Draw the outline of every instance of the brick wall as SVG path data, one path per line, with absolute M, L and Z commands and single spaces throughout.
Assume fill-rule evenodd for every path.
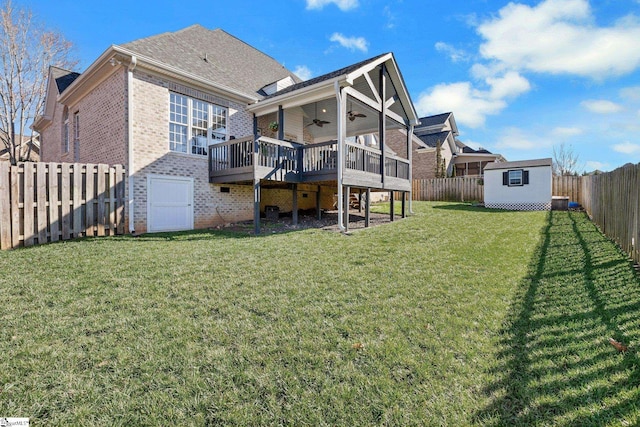
M 173 152 L 169 151 L 169 90 L 185 92 L 190 96 L 219 104 L 229 109 L 229 135 L 240 137 L 253 134 L 253 117 L 241 104 L 178 86 L 171 82 L 140 72 L 134 72 L 134 121 L 133 125 L 134 159 L 135 232 L 141 233 L 146 231 L 147 189 L 147 175 L 152 174 L 185 177 L 192 177 L 194 181 L 194 224 L 196 228 L 204 228 L 224 223 L 253 219 L 253 187 L 246 185 L 220 185 L 208 183 L 208 162 L 206 156 L 193 155 Z M 230 188 L 229 193 L 222 193 L 219 188 L 224 186 Z

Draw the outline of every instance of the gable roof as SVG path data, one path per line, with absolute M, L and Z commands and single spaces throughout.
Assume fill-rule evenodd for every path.
M 255 98 L 263 98 L 259 90 L 268 84 L 290 76 L 296 83 L 301 80 L 273 58 L 220 29 L 210 30 L 197 24 L 175 32 L 169 32 L 154 36 L 137 40 L 118 46 L 130 52 L 195 75 L 201 78 L 235 90 Z
M 451 116 L 452 112 L 448 112 L 435 115 L 419 118 L 420 124 L 416 126 L 416 131 L 422 128 L 429 127 L 439 125 L 444 125 L 447 120 Z
M 74 80 L 80 76 L 80 73 L 74 72 L 60 68 L 55 66 L 50 67 L 51 76 L 55 81 L 58 93 L 62 93 Z
M 438 141 L 439 142 L 444 145 L 451 134 L 451 131 L 445 131 L 441 132 L 421 135 L 415 135 L 428 146 L 433 148 L 437 148 Z
M 552 163 L 552 158 L 544 158 L 542 159 L 536 159 L 519 161 L 515 161 L 496 163 L 491 163 L 486 166 L 484 170 L 508 169 L 530 167 L 544 167 L 546 166 L 551 167 Z
M 271 95 L 266 99 L 291 92 L 326 81 L 345 75 L 352 73 L 365 65 L 378 59 L 388 54 L 389 53 L 384 53 L 342 68 L 325 74 L 296 84 L 283 89 Z

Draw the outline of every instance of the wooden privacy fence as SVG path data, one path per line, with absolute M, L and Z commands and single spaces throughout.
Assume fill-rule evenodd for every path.
M 599 226 L 603 233 L 616 242 L 636 263 L 640 263 L 640 251 L 638 247 L 640 239 L 640 164 L 635 165 L 627 165 L 608 173 L 597 175 L 581 177 L 581 203 L 593 221 Z
M 0 249 L 7 249 L 87 236 L 101 236 L 124 234 L 124 203 L 125 199 L 124 168 L 120 165 L 112 167 L 103 164 L 37 163 L 27 162 L 12 166 L 6 162 L 0 162 Z
M 582 204 L 582 176 L 556 176 L 554 175 L 552 179 L 552 196 L 558 196 L 569 197 L 569 201 L 574 201 Z
M 446 178 L 424 179 L 413 180 L 412 187 L 412 200 L 431 201 L 457 201 L 461 202 L 470 201 L 475 201 L 482 202 L 484 199 L 484 188 L 482 178 L 458 177 L 454 178 Z

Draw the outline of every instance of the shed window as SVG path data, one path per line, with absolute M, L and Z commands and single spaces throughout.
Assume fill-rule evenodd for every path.
M 514 186 L 521 186 L 529 184 L 529 171 L 521 169 L 511 170 L 503 172 L 503 185 L 511 187 Z

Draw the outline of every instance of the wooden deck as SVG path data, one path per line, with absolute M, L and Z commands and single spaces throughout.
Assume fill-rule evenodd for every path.
M 214 183 L 252 183 L 259 179 L 287 183 L 317 183 L 337 180 L 337 141 L 332 141 L 306 145 L 262 137 L 254 141 L 253 136 L 240 139 L 227 141 L 209 147 L 209 182 Z M 408 160 L 387 154 L 384 158 L 384 169 L 382 165 L 383 157 L 380 150 L 357 144 L 346 143 L 343 185 L 391 191 L 410 191 L 409 171 L 410 167 Z

